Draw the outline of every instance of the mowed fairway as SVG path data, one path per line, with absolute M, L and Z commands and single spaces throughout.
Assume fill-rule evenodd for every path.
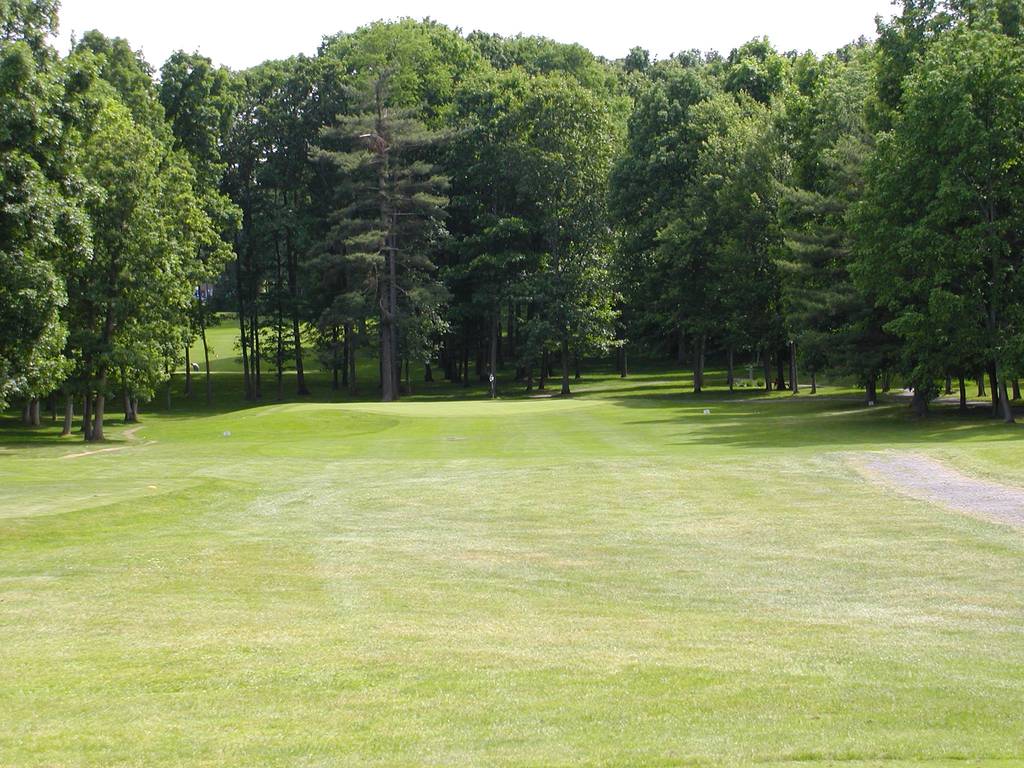
M 0 435 L 0 766 L 671 765 L 809 762 L 876 765 L 1008 765 L 1024 758 L 1024 531 L 899 495 L 864 478 L 854 465 L 858 451 L 918 452 L 975 475 L 1024 486 L 1024 433 L 980 418 L 940 414 L 914 423 L 902 402 L 865 410 L 853 392 L 822 396 L 692 395 L 682 373 L 657 371 L 631 378 L 587 377 L 573 399 L 455 399 L 460 390 L 442 386 L 398 404 L 316 402 L 231 406 L 218 381 L 220 409 L 144 414 L 144 427 L 128 436 L 115 424 L 106 452 L 75 456 L 95 448 L 6 424 Z

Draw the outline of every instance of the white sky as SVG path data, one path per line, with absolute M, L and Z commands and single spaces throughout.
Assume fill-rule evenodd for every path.
M 468 32 L 476 29 L 508 35 L 519 33 L 543 35 L 564 42 L 579 42 L 598 54 L 617 59 L 639 44 L 660 58 L 685 49 L 717 50 L 724 54 L 752 37 L 767 34 L 779 50 L 830 51 L 863 35 L 874 36 L 874 16 L 892 14 L 892 0 L 644 0 L 572 2 L 532 0 L 318 0 L 174 0 L 62 0 L 60 48 L 66 50 L 71 33 L 97 29 L 107 35 L 125 37 L 157 68 L 173 50 L 199 51 L 220 64 L 241 68 L 299 53 L 313 54 L 323 36 L 353 29 L 378 18 L 429 17 Z

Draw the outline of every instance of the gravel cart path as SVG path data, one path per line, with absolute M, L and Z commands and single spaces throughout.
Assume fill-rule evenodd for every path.
M 869 479 L 889 486 L 898 493 L 997 522 L 1024 527 L 1024 488 L 1018 488 L 967 475 L 937 460 L 920 454 L 887 452 L 851 455 L 851 460 L 858 470 Z

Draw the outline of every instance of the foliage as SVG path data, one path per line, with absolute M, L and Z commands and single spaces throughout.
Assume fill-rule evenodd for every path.
M 993 364 L 997 383 L 1024 370 L 1015 339 L 1022 331 L 1020 315 L 1024 198 L 1024 52 L 1018 42 L 997 33 L 964 28 L 948 34 L 930 48 L 921 71 L 907 80 L 903 111 L 896 118 L 893 131 L 881 138 L 877 156 L 869 166 L 870 184 L 858 209 L 857 228 L 860 257 L 855 276 L 894 316 L 888 327 L 903 340 L 903 366 L 911 381 L 926 389 L 947 370 L 967 373 L 962 364 L 979 352 Z M 1004 391 L 1003 418 L 1012 418 Z
M 305 397 L 307 345 L 355 390 L 356 357 L 377 356 L 384 400 L 411 386 L 410 362 L 466 386 L 510 367 L 527 390 L 561 364 L 563 394 L 570 394 L 569 370 L 616 350 L 619 373 L 627 376 L 626 351 L 693 361 L 698 390 L 709 358 L 735 367 L 737 353 L 765 366 L 765 386 L 799 385 L 799 371 L 857 377 L 870 403 L 895 374 L 917 388 L 919 412 L 941 377 L 988 375 L 1004 419 L 1012 416 L 1005 387 L 1024 373 L 1020 274 L 1021 0 L 904 0 L 893 17 L 880 20 L 878 41 L 860 40 L 827 55 L 779 53 L 767 38 L 754 38 L 726 56 L 689 49 L 660 62 L 639 45 L 614 62 L 548 38 L 462 32 L 429 20 L 382 21 L 325 38 L 315 56 L 296 56 L 233 73 L 200 55 L 176 51 L 157 72 L 126 40 L 87 31 L 63 60 L 46 43 L 56 24 L 56 5 L 46 0 L 0 2 L 0 265 L 3 326 L 0 330 L 0 398 L 32 403 L 51 394 L 79 395 L 100 423 L 105 398 L 120 390 L 128 403 L 156 393 L 201 339 L 219 310 L 234 309 L 247 398 L 260 399 L 267 367 L 276 369 L 279 398 L 287 371 L 295 370 L 295 392 Z

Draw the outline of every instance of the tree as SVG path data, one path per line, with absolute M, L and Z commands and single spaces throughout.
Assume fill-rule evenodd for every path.
M 980 345 L 989 363 L 996 402 L 1004 421 L 1013 421 L 1005 382 L 1020 373 L 1021 273 L 1024 250 L 1024 52 L 1018 42 L 994 31 L 958 28 L 932 45 L 919 68 L 906 81 L 902 112 L 896 116 L 893 131 L 880 139 L 877 158 L 869 165 L 869 186 L 856 214 L 859 258 L 855 275 L 894 315 L 888 327 L 904 341 L 904 368 L 917 391 L 920 411 L 935 392 L 934 381 L 958 363 L 962 371 Z
M 878 107 L 872 114 L 875 128 L 890 129 L 896 113 L 900 110 L 907 80 L 916 69 L 920 68 L 930 46 L 946 33 L 964 26 L 1016 37 L 1021 36 L 1022 0 L 901 0 L 901 13 L 888 20 L 879 19 L 878 30 L 876 76 Z
M 525 300 L 535 302 L 538 310 L 532 323 L 527 322 L 528 340 L 523 352 L 530 358 L 555 346 L 561 361 L 561 394 L 570 395 L 569 376 L 570 350 L 580 355 L 592 349 L 608 349 L 613 336 L 613 294 L 608 272 L 611 239 L 606 216 L 607 185 L 617 137 L 610 105 L 565 77 L 537 78 L 522 105 L 523 119 L 528 128 L 523 133 L 531 138 L 523 153 L 522 166 L 527 198 L 533 202 L 541 258 L 536 273 L 524 282 Z
M 448 163 L 453 172 L 449 227 L 458 246 L 451 249 L 443 277 L 453 299 L 452 317 L 455 339 L 460 340 L 468 359 L 470 341 L 482 331 L 487 339 L 489 372 L 498 375 L 503 308 L 507 306 L 509 325 L 513 330 L 516 322 L 518 289 L 525 277 L 538 269 L 536 211 L 524 194 L 528 188 L 524 155 L 530 140 L 529 126 L 523 119 L 523 103 L 533 81 L 519 70 L 482 76 L 462 85 L 457 102 L 459 123 L 463 126 L 456 140 L 452 142 Z M 511 331 L 507 344 L 513 344 Z
M 1 7 L 0 66 L 0 407 L 5 407 L 14 395 L 25 398 L 28 422 L 38 424 L 38 398 L 55 390 L 70 370 L 64 347 L 67 334 L 66 291 L 60 264 L 88 256 L 89 238 L 78 200 L 78 179 L 59 116 L 62 91 L 61 73 L 52 51 L 43 45 L 47 31 L 53 29 L 54 6 L 44 3 L 13 3 Z
M 779 263 L 782 279 L 782 298 L 789 333 L 797 344 L 802 362 L 813 376 L 827 366 L 838 373 L 855 375 L 864 386 L 868 403 L 877 401 L 876 380 L 896 363 L 897 341 L 882 328 L 889 319 L 884 309 L 876 307 L 871 296 L 859 291 L 850 274 L 853 241 L 847 216 L 863 192 L 866 165 L 874 150 L 874 136 L 869 127 L 869 111 L 874 89 L 874 50 L 855 46 L 820 60 L 798 60 L 796 86 L 786 94 L 785 110 L 778 117 L 793 163 L 782 191 L 782 216 L 787 246 Z
M 153 384 L 164 375 L 176 359 L 187 332 L 186 320 L 199 253 L 217 249 L 221 237 L 196 194 L 198 180 L 185 152 L 173 148 L 167 128 L 151 131 L 147 123 L 136 121 L 133 111 L 122 101 L 120 91 L 101 76 L 110 70 L 104 54 L 95 54 L 89 46 L 77 49 L 71 59 L 76 131 L 82 136 L 81 171 L 90 191 L 84 206 L 92 233 L 92 258 L 68 266 L 67 276 L 73 345 L 79 357 L 86 405 L 84 434 L 88 440 L 103 440 L 106 401 L 115 383 L 121 385 L 129 402 L 152 392 Z M 152 87 L 139 78 L 117 77 L 118 83 L 138 83 L 143 87 L 129 99 L 145 118 L 162 111 Z
M 0 42 L 7 43 L 22 41 L 37 55 L 52 55 L 47 45 L 47 39 L 57 30 L 58 18 L 59 0 L 0 0 Z
M 666 260 L 671 254 L 659 246 L 659 233 L 685 209 L 687 192 L 694 181 L 702 136 L 693 119 L 694 109 L 712 95 L 714 88 L 703 69 L 670 61 L 653 68 L 650 83 L 637 97 L 633 113 L 629 119 L 625 149 L 616 160 L 610 176 L 609 208 L 618 232 L 615 265 L 625 300 L 625 315 L 630 321 L 630 329 L 621 333 L 636 337 L 645 332 L 664 346 L 673 338 L 680 358 L 685 354 L 685 337 L 682 331 L 682 306 L 664 276 L 668 267 Z
M 581 45 L 560 43 L 545 37 L 519 35 L 508 37 L 476 31 L 467 36 L 469 41 L 497 70 L 518 70 L 532 76 L 562 74 L 570 78 L 596 95 L 608 97 L 617 94 L 619 86 L 617 75 L 614 69 L 598 59 L 595 55 Z
M 733 94 L 745 93 L 756 101 L 767 106 L 774 96 L 782 92 L 787 80 L 788 61 L 778 54 L 767 38 L 757 38 L 732 51 L 726 63 L 724 82 L 724 90 Z
M 230 78 L 227 70 L 214 68 L 210 60 L 197 54 L 179 52 L 173 53 L 161 70 L 159 98 L 172 129 L 175 147 L 186 153 L 195 172 L 195 191 L 207 216 L 224 237 L 232 237 L 242 214 L 220 190 L 226 168 L 222 158 L 222 151 L 234 112 L 234 100 L 230 88 Z M 199 244 L 190 279 L 194 297 L 189 314 L 190 330 L 199 334 L 204 352 L 207 405 L 212 402 L 212 382 L 206 328 L 215 321 L 209 298 L 209 289 L 233 254 L 225 239 Z M 190 332 L 185 340 L 187 389 L 191 382 L 191 371 L 188 365 L 187 349 L 195 336 Z
M 727 348 L 731 360 L 737 345 L 759 349 L 767 361 L 779 339 L 778 278 L 773 264 L 779 244 L 776 179 L 780 172 L 780 154 L 775 146 L 769 110 L 744 94 L 738 100 L 727 94 L 719 94 L 694 108 L 694 130 L 706 137 L 700 147 L 692 185 L 678 214 L 667 221 L 659 236 L 659 248 L 676 301 L 684 312 L 684 325 L 697 341 L 694 370 L 694 392 L 702 392 L 705 357 L 709 338 L 717 332 Z
M 440 291 L 431 287 L 434 268 L 429 258 L 429 238 L 444 212 L 447 180 L 427 158 L 443 135 L 428 129 L 410 110 L 394 109 L 390 66 L 386 63 L 377 69 L 365 95 L 368 111 L 342 119 L 324 133 L 325 141 L 339 147 L 335 150 L 321 150 L 320 154 L 348 175 L 352 183 L 353 198 L 340 217 L 340 240 L 348 260 L 362 266 L 366 279 L 361 289 L 371 291 L 378 310 L 380 350 L 382 401 L 398 400 L 402 357 L 400 341 L 403 317 L 418 317 L 432 312 L 440 297 Z M 406 347 L 406 353 L 423 352 Z

